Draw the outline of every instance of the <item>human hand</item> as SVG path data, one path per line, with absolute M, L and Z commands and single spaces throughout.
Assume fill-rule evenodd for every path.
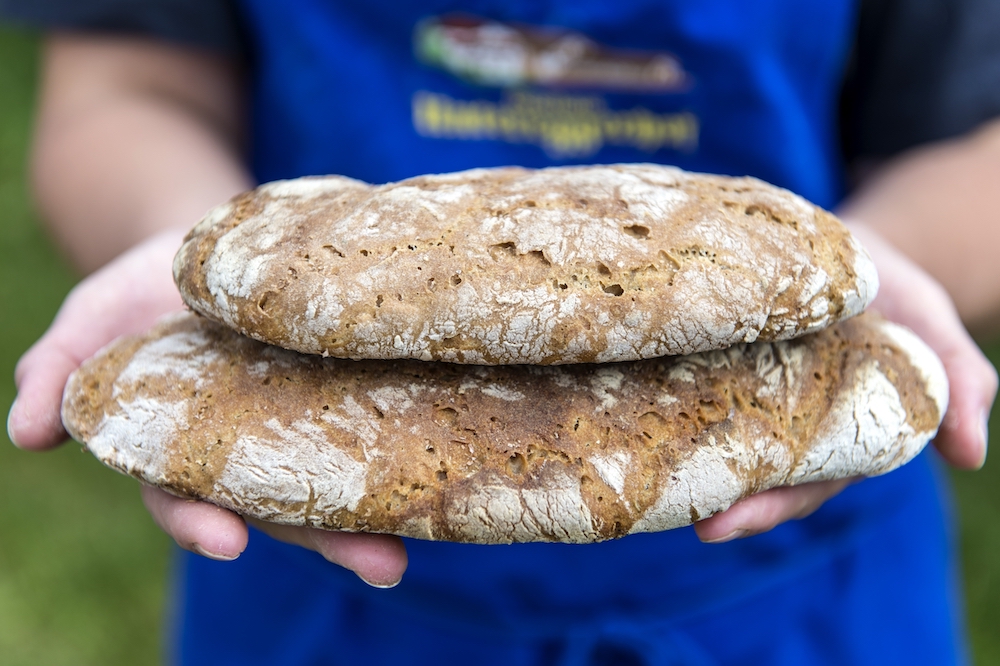
M 175 230 L 161 233 L 138 245 L 80 282 L 68 295 L 48 330 L 21 358 L 14 373 L 18 394 L 9 414 L 7 425 L 11 440 L 22 449 L 42 450 L 54 447 L 68 438 L 60 419 L 62 393 L 68 377 L 81 363 L 117 337 L 141 332 L 149 328 L 164 313 L 181 308 L 182 303 L 170 275 L 172 256 L 182 239 L 183 232 Z
M 237 558 L 248 544 L 247 523 L 275 539 L 316 551 L 328 561 L 350 570 L 369 585 L 380 588 L 391 588 L 399 583 L 408 563 L 405 547 L 400 537 L 378 534 L 358 534 L 280 525 L 243 517 L 215 505 L 176 497 L 152 486 L 142 485 L 143 501 L 158 526 L 175 540 L 180 547 L 215 560 L 227 561 Z
M 84 361 L 118 336 L 145 332 L 160 316 L 183 306 L 171 276 L 170 265 L 184 233 L 178 229 L 159 234 L 129 250 L 84 280 L 68 295 L 47 333 L 21 357 L 15 372 L 18 394 L 7 421 L 10 440 L 23 449 L 39 451 L 55 447 L 68 437 L 61 424 L 60 411 L 63 390 L 70 374 Z M 241 516 L 213 505 L 178 498 L 146 485 L 142 490 L 143 499 L 155 522 L 183 548 L 218 560 L 235 560 L 247 545 L 247 526 Z M 278 539 L 318 551 L 324 557 L 351 570 L 374 586 L 389 587 L 399 582 L 407 563 L 406 554 L 400 538 L 381 535 L 359 535 L 254 523 L 258 527 Z
M 880 291 L 872 306 L 887 318 L 910 328 L 934 350 L 943 362 L 950 384 L 949 406 L 934 442 L 936 448 L 947 462 L 960 469 L 978 469 L 984 463 L 987 450 L 987 421 L 997 390 L 997 373 L 967 332 L 949 296 L 942 286 L 922 269 L 894 248 L 871 229 L 861 224 L 850 224 L 852 230 L 870 252 L 879 271 Z M 742 500 L 725 511 L 696 524 L 695 529 L 701 541 L 717 543 L 768 531 L 784 521 L 809 515 L 854 480 L 836 480 L 772 489 Z

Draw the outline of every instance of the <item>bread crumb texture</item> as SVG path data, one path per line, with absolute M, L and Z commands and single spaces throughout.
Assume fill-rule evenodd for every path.
M 67 430 L 107 465 L 183 497 L 198 498 L 266 521 L 336 530 L 389 533 L 425 539 L 481 543 L 546 541 L 589 542 L 683 526 L 723 510 L 739 499 L 769 488 L 818 480 L 885 473 L 914 457 L 934 434 L 946 408 L 947 384 L 940 362 L 914 335 L 873 315 L 864 315 L 792 341 L 743 344 L 721 351 L 625 363 L 546 366 L 477 366 L 415 361 L 355 361 L 298 354 L 251 340 L 190 313 L 172 316 L 144 336 L 123 339 L 106 348 L 71 377 L 62 404 Z
M 270 183 L 212 210 L 188 236 L 174 263 L 175 278 L 186 302 L 193 310 L 254 338 L 297 351 L 343 358 L 439 360 L 473 364 L 553 364 L 634 360 L 720 349 L 739 343 L 791 339 L 859 313 L 874 298 L 878 280 L 871 259 L 837 218 L 793 194 L 755 179 L 692 174 L 671 167 L 639 164 L 542 169 L 498 168 L 419 177 L 377 187 L 339 176 Z

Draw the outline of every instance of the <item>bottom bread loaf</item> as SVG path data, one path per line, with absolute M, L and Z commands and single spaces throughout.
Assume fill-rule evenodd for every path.
M 544 541 L 589 542 L 683 526 L 723 510 L 747 495 L 778 486 L 888 472 L 914 457 L 935 433 L 946 408 L 947 382 L 939 360 L 911 331 L 865 314 L 805 338 L 786 342 L 750 344 L 696 355 L 605 365 L 479 367 L 415 361 L 352 361 L 301 355 L 247 339 L 196 315 L 182 314 L 167 318 L 146 335 L 118 340 L 74 373 L 64 395 L 63 418 L 67 430 L 108 466 L 181 496 L 201 499 L 265 521 L 327 529 L 387 533 L 426 539 L 481 543 Z

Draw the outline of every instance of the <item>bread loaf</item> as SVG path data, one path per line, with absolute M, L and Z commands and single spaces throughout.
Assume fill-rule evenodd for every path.
M 476 364 L 549 364 L 623 361 L 720 349 L 737 343 L 794 338 L 858 313 L 874 298 L 878 280 L 869 256 L 835 217 L 789 192 L 754 179 L 693 174 L 656 164 L 529 169 L 482 169 L 373 186 L 343 177 L 312 178 L 267 184 L 211 211 L 187 238 L 174 263 L 175 276 L 185 302 L 195 311 L 262 341 L 303 352 L 348 358 L 440 360 Z
M 63 406 L 65 428 L 107 465 L 184 497 L 203 499 L 262 520 L 336 530 L 390 533 L 426 539 L 481 543 L 541 541 L 587 542 L 678 527 L 719 512 L 745 496 L 777 486 L 887 472 L 914 457 L 934 434 L 946 408 L 947 384 L 940 362 L 911 332 L 868 314 L 788 342 L 741 344 L 722 351 L 608 365 L 486 367 L 412 361 L 354 361 L 303 355 L 258 343 L 193 314 L 168 318 L 146 335 L 120 340 L 83 365 L 68 381 Z

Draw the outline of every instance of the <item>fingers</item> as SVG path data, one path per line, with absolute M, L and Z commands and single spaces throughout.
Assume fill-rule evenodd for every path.
M 248 539 L 247 528 L 242 518 L 236 514 L 211 504 L 178 498 L 154 487 L 142 485 L 142 495 L 144 503 L 156 523 L 182 548 L 216 560 L 226 561 L 236 559 L 246 547 Z
M 997 372 L 967 332 L 951 299 L 943 287 L 927 273 L 899 252 L 868 227 L 856 223 L 851 229 L 864 241 L 879 269 L 881 288 L 873 306 L 890 319 L 908 327 L 926 342 L 942 361 L 949 381 L 949 405 L 935 441 L 936 446 L 944 459 L 953 466 L 964 469 L 977 469 L 984 463 L 987 450 L 987 420 L 997 392 Z
M 853 480 L 843 479 L 831 481 L 816 482 L 795 486 L 774 488 L 752 496 L 738 502 L 725 511 L 695 524 L 695 530 L 700 540 L 707 543 L 720 543 L 768 531 L 784 521 L 808 516 L 830 498 L 842 491 Z
M 327 560 L 350 570 L 372 587 L 391 588 L 399 583 L 408 563 L 405 547 L 401 539 L 390 535 L 346 533 L 279 525 L 248 519 L 253 526 L 279 540 L 301 546 L 320 553 Z
M 49 330 L 19 361 L 15 374 L 18 396 L 11 408 L 7 421 L 8 433 L 12 442 L 25 449 L 39 450 L 53 447 L 66 439 L 60 416 L 62 393 L 68 377 L 82 362 L 116 337 L 145 330 L 161 315 L 182 306 L 169 270 L 170 258 L 180 242 L 180 232 L 169 230 L 132 250 L 82 282 L 69 294 Z
M 279 525 L 240 517 L 236 514 L 211 504 L 178 498 L 154 487 L 142 485 L 143 501 L 156 523 L 182 548 L 216 560 L 226 561 L 236 559 L 246 547 L 248 541 L 247 522 L 278 540 L 316 551 L 329 561 L 349 569 L 370 585 L 381 588 L 391 588 L 399 583 L 408 563 L 406 551 L 401 539 L 393 536 L 330 532 L 314 529 Z
M 947 462 L 960 469 L 978 469 L 984 464 L 987 453 L 988 439 L 987 424 L 990 412 L 997 390 L 997 372 L 971 339 L 964 334 L 961 338 L 935 340 L 924 338 L 938 354 L 944 364 L 949 380 L 949 407 L 935 439 L 935 445 Z
M 7 426 L 9 438 L 18 447 L 30 450 L 43 450 L 57 445 L 67 438 L 60 417 L 60 410 L 63 388 L 70 374 L 80 364 L 76 358 L 57 346 L 39 342 L 19 361 L 15 375 L 17 379 L 18 395 L 9 412 Z
M 931 306 L 910 311 L 900 321 L 915 331 L 935 352 L 941 360 L 949 380 L 949 405 L 934 443 L 947 462 L 960 469 L 977 469 L 984 464 L 987 451 L 987 431 L 986 424 L 997 390 L 997 372 L 967 332 L 946 294 L 934 284 L 919 285 L 923 287 L 920 294 L 923 301 Z

